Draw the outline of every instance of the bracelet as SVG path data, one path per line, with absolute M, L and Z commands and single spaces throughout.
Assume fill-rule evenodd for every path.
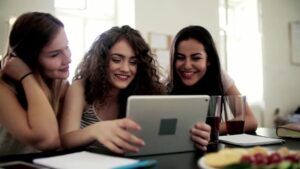
M 25 78 L 29 75 L 34 73 L 33 72 L 29 72 L 27 73 L 20 78 L 19 80 L 20 84 L 24 79 Z

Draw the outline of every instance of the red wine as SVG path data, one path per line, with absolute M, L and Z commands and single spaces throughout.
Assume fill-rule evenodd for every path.
M 233 120 L 231 121 L 226 121 L 226 126 L 228 134 L 240 134 L 244 132 L 244 123 L 246 122 L 239 120 Z
M 210 125 L 211 129 L 210 140 L 211 143 L 218 143 L 219 133 L 219 129 L 220 121 L 221 121 L 220 117 L 207 117 L 206 120 L 206 124 Z

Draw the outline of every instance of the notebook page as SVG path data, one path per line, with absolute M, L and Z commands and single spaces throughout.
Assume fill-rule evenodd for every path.
M 138 162 L 138 160 L 126 158 L 111 156 L 93 153 L 85 151 L 81 151 L 83 152 L 78 152 L 69 154 L 50 157 L 42 158 L 38 158 L 33 160 L 34 163 L 54 168 L 65 169 L 108 169 L 120 166 L 129 165 Z
M 232 135 L 220 136 L 219 139 L 221 142 L 226 143 L 232 144 L 240 146 L 252 146 L 259 145 L 276 144 L 280 144 L 284 142 L 285 141 L 281 139 L 271 138 L 261 136 L 245 134 L 235 134 L 237 135 Z

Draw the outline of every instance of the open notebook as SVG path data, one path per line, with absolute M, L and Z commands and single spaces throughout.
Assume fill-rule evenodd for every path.
M 272 144 L 281 144 L 285 142 L 283 139 L 272 138 L 260 136 L 255 135 L 243 134 L 235 134 L 237 135 L 232 135 L 220 136 L 219 138 L 220 142 L 231 144 L 244 147 L 251 146 L 265 145 Z
M 38 158 L 33 160 L 34 163 L 44 166 L 60 169 L 122 169 L 139 168 L 143 168 L 152 166 L 156 164 L 156 160 L 141 160 L 119 157 L 112 156 L 106 155 L 93 153 L 85 151 L 81 151 L 83 152 L 70 153 L 70 154 L 54 156 L 52 157 Z

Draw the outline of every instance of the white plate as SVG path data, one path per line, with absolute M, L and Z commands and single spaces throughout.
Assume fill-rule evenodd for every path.
M 213 168 L 205 164 L 204 157 L 205 156 L 201 157 L 198 161 L 198 166 L 203 169 L 216 169 L 214 168 Z

